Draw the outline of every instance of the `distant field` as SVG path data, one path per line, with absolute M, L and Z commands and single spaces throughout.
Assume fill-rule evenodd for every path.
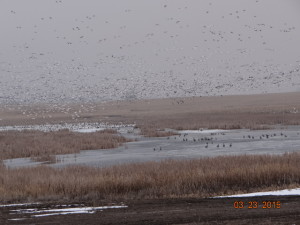
M 66 123 L 89 122 L 134 123 L 139 127 L 145 135 L 152 136 L 157 136 L 157 130 L 166 128 L 183 129 L 215 128 L 230 129 L 242 128 L 259 129 L 266 129 L 270 125 L 300 125 L 300 92 L 295 93 L 289 93 L 235 96 L 201 97 L 177 98 L 128 101 L 119 101 L 103 103 L 72 105 L 67 105 L 52 107 L 49 105 L 33 105 L 20 107 L 0 108 L 0 126 L 7 125 L 41 124 L 50 123 Z

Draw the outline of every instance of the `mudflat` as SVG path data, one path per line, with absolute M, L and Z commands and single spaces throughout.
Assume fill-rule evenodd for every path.
M 174 199 L 164 199 L 142 200 L 129 201 L 123 202 L 128 208 L 112 209 L 107 209 L 90 214 L 59 215 L 40 217 L 31 217 L 35 213 L 27 214 L 22 214 L 22 212 L 15 214 L 10 213 L 18 207 L 0 208 L 0 220 L 1 224 L 22 224 L 24 225 L 35 224 L 125 224 L 129 225 L 150 224 L 194 224 L 240 224 L 244 225 L 249 224 L 298 224 L 300 221 L 300 197 L 292 196 L 265 196 L 263 197 L 241 198 L 227 198 L 205 199 L 190 198 Z M 29 206 L 23 207 L 23 209 L 34 208 L 37 210 L 51 208 L 58 203 L 50 203 L 37 206 Z M 276 207 L 265 207 L 268 202 L 271 203 L 276 202 L 280 202 L 280 206 Z M 235 208 L 235 202 L 243 202 L 245 207 Z M 257 208 L 251 208 L 255 202 L 259 203 Z M 92 203 L 84 203 L 87 205 L 92 205 Z

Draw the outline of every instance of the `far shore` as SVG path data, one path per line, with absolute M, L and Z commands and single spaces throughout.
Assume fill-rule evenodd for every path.
M 0 107 L 0 126 L 15 125 L 51 124 L 64 123 L 94 122 L 151 124 L 163 128 L 181 128 L 172 126 L 174 122 L 183 129 L 190 128 L 193 124 L 197 126 L 202 124 L 207 126 L 216 127 L 218 122 L 220 128 L 226 124 L 231 125 L 236 125 L 265 124 L 286 124 L 298 125 L 300 121 L 300 92 L 293 92 L 289 93 L 282 93 L 247 95 L 217 96 L 171 98 L 124 101 L 101 102 L 92 104 L 48 104 L 20 106 L 12 106 L 9 108 Z

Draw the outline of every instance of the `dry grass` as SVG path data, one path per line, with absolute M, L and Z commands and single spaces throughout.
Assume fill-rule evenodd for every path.
M 188 113 L 164 116 L 153 116 L 150 118 L 144 118 L 137 121 L 138 126 L 143 130 L 147 130 L 150 129 L 155 130 L 159 129 L 168 128 L 179 130 L 191 130 L 203 128 L 210 129 L 243 129 L 261 130 L 270 129 L 274 125 L 300 125 L 300 114 L 287 113 L 283 114 L 279 112 L 278 113 L 266 112 L 246 112 L 241 110 L 239 111 L 232 112 L 228 111 L 218 112 L 213 112 L 205 113 L 207 112 L 195 113 Z
M 116 134 L 116 130 L 106 130 L 90 133 L 81 133 L 71 132 L 68 130 L 63 130 L 52 132 L 33 131 L 28 130 L 24 131 L 6 131 L 0 132 L 0 159 L 7 159 L 29 157 L 33 158 L 34 160 L 45 161 L 51 161 L 55 160 L 54 155 L 63 154 L 77 153 L 81 150 L 89 150 L 104 149 L 117 148 L 121 143 L 132 141 Z
M 45 166 L 33 168 L 10 169 L 0 166 L 0 201 L 70 200 L 130 199 L 149 198 L 196 197 L 208 197 L 218 195 L 248 192 L 291 187 L 299 187 L 300 183 L 300 154 L 296 153 L 280 155 L 243 156 L 231 156 L 179 161 L 171 160 L 160 162 L 150 162 L 142 164 L 132 164 L 119 166 L 115 166 L 110 168 L 95 168 L 74 166 L 66 168 L 55 169 Z

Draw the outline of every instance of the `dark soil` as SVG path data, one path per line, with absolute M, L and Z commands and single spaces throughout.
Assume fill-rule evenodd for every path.
M 189 224 L 193 225 L 200 224 L 265 224 L 300 224 L 300 196 L 269 196 L 265 197 L 241 198 L 198 199 L 194 198 L 178 199 L 166 199 L 125 201 L 124 203 L 129 208 L 113 209 L 108 209 L 101 211 L 97 211 L 93 214 L 80 214 L 53 216 L 34 218 L 29 214 L 11 214 L 11 210 L 21 208 L 19 207 L 0 208 L 0 224 L 22 224 L 26 225 L 33 224 L 55 224 L 59 225 L 64 224 L 90 224 L 130 224 L 134 225 L 149 224 Z M 23 208 L 49 208 L 53 207 L 54 203 L 50 203 L 35 206 L 20 207 Z M 244 208 L 234 208 L 234 201 L 241 201 L 245 203 Z M 257 208 L 251 208 L 250 201 L 259 203 Z M 263 208 L 263 202 L 270 202 L 267 208 Z M 13 221 L 12 218 L 27 218 L 20 221 Z M 93 203 L 85 203 L 86 206 L 91 206 Z M 280 207 L 274 203 L 280 201 Z M 251 207 L 256 207 L 253 203 Z

